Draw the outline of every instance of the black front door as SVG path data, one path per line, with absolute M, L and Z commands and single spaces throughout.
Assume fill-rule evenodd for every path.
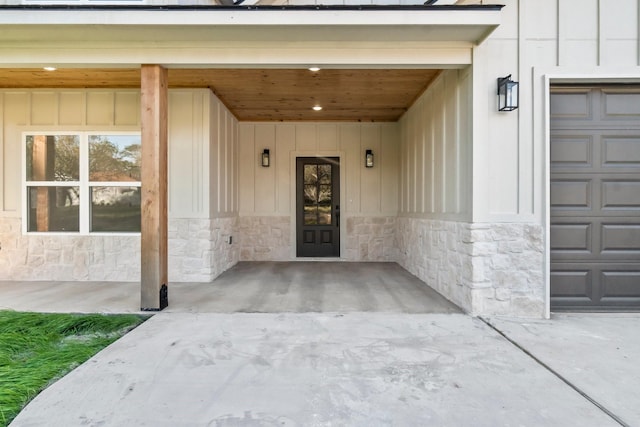
M 297 158 L 297 257 L 340 257 L 339 224 L 340 220 L 339 205 L 339 158 L 331 158 L 315 157 L 311 158 Z

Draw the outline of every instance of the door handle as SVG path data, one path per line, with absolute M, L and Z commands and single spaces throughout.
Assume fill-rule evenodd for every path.
M 336 223 L 336 227 L 339 228 L 340 226 L 340 209 L 339 205 L 336 205 L 335 209 Z

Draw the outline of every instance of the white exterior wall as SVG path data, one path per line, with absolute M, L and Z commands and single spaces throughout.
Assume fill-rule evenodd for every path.
M 240 192 L 241 260 L 289 260 L 295 258 L 295 157 L 334 156 L 340 157 L 341 190 L 341 259 L 366 261 L 394 261 L 396 257 L 396 246 L 394 241 L 395 221 L 398 212 L 399 140 L 398 125 L 394 123 L 241 123 L 239 133 L 240 155 Z M 364 168 L 364 154 L 366 149 L 372 149 L 375 157 L 375 168 Z M 271 167 L 263 168 L 259 160 L 263 149 L 270 149 Z
M 471 163 L 472 159 L 471 120 L 471 98 L 472 92 L 471 69 L 443 71 L 436 80 L 401 119 L 401 190 L 400 215 L 397 226 L 397 240 L 399 247 L 399 262 L 402 266 L 465 310 L 474 312 L 472 289 L 476 283 L 473 271 L 473 243 L 471 239 Z M 482 288 L 487 287 L 485 278 Z
M 238 235 L 237 215 L 238 211 L 238 183 L 237 174 L 238 152 L 237 136 L 238 121 L 209 89 L 184 89 L 180 90 L 170 90 L 169 101 L 169 280 L 191 282 L 210 281 L 237 262 L 239 253 L 238 246 L 232 239 Z
M 408 216 L 454 220 L 468 220 L 470 216 L 470 168 L 472 151 L 470 133 L 470 125 L 471 75 L 469 70 L 445 70 L 441 74 L 403 117 L 400 122 L 402 131 L 401 154 L 401 185 L 400 214 Z
M 468 68 L 445 71 L 398 124 L 236 123 L 208 91 L 181 91 L 171 97 L 181 108 L 170 124 L 172 169 L 182 175 L 170 191 L 172 231 L 179 234 L 183 247 L 193 248 L 193 234 L 208 239 L 213 232 L 223 244 L 227 235 L 237 233 L 242 255 L 234 254 L 234 245 L 214 244 L 228 256 L 219 259 L 293 259 L 293 156 L 297 155 L 340 155 L 343 162 L 343 258 L 357 260 L 398 260 L 405 267 L 470 312 L 488 314 L 524 314 L 538 317 L 548 314 L 548 84 L 556 82 L 640 82 L 640 9 L 637 0 L 486 0 L 481 3 L 504 4 L 501 27 L 478 46 L 444 42 L 434 45 L 389 40 L 359 41 L 336 53 L 334 41 L 316 41 L 307 50 L 301 41 L 253 40 L 248 50 L 237 49 L 223 40 L 202 42 L 197 50 L 178 45 L 181 55 L 165 47 L 163 58 L 179 58 L 184 63 L 193 63 L 193 55 L 220 58 L 221 65 L 305 65 L 311 60 L 340 67 L 357 58 L 358 66 L 434 66 Z M 15 136 L 30 126 L 58 129 L 101 126 L 121 130 L 139 128 L 139 107 L 130 91 L 4 91 L 0 92 L 0 147 L 2 151 L 0 197 L 0 271 L 6 271 L 7 259 L 23 264 L 31 258 L 37 272 L 42 259 L 55 259 L 55 254 L 34 252 L 44 245 L 56 247 L 55 242 L 5 235 L 16 227 L 20 210 L 20 148 Z M 520 83 L 520 109 L 507 113 L 496 112 L 496 78 L 510 74 Z M 112 40 L 109 60 L 136 64 L 133 54 L 158 55 L 155 50 L 129 47 Z M 28 49 L 32 58 L 51 58 L 45 48 L 24 44 L 2 51 L 16 63 L 31 63 L 21 55 Z M 180 268 L 182 273 L 207 266 L 203 259 L 214 251 L 202 241 L 203 248 Z M 378 167 L 367 171 L 362 165 L 363 150 L 373 148 Z M 271 148 L 273 167 L 259 168 L 258 157 L 263 148 Z M 70 49 L 65 55 L 68 63 L 77 63 L 91 52 Z M 86 265 L 84 243 L 75 244 L 79 265 Z M 124 241 L 122 252 L 138 250 Z M 202 277 L 214 276 L 217 268 L 203 272 Z M 112 244 L 105 253 L 117 253 Z M 107 61 L 100 56 L 91 63 Z M 7 258 L 7 249 L 17 251 Z M 289 43 L 297 43 L 294 54 Z
M 549 316 L 549 276 L 548 175 L 549 161 L 548 110 L 549 84 L 556 82 L 595 83 L 640 82 L 640 53 L 639 32 L 640 11 L 637 0 L 508 0 L 492 2 L 506 4 L 502 11 L 503 23 L 483 44 L 474 48 L 473 57 L 473 225 L 496 229 L 511 228 L 512 232 L 524 237 L 523 244 L 531 248 L 532 263 L 517 263 L 517 254 L 506 257 L 514 265 L 519 265 L 516 277 L 511 277 L 509 287 L 500 289 L 499 280 L 492 269 L 494 285 L 484 290 L 477 289 L 472 312 Z M 520 83 L 520 108 L 513 112 L 500 114 L 496 107 L 496 79 L 510 74 Z M 502 246 L 508 245 L 504 232 L 495 234 Z
M 637 0 L 503 0 L 483 3 L 506 4 L 502 11 L 503 23 L 484 43 L 474 49 L 474 220 L 480 222 L 533 222 L 542 223 L 545 219 L 545 132 L 546 120 L 545 105 L 548 95 L 544 77 L 563 81 L 590 82 L 640 81 L 639 9 Z M 520 82 L 520 108 L 513 113 L 497 113 L 496 78 L 513 73 L 513 79 Z
M 403 118 L 401 208 L 398 230 L 401 264 L 469 312 L 476 314 L 501 314 L 540 317 L 549 315 L 548 264 L 549 257 L 548 214 L 548 85 L 555 82 L 640 82 L 639 6 L 637 0 L 507 0 L 490 3 L 504 4 L 502 25 L 481 45 L 474 47 L 471 96 L 447 92 L 445 83 L 435 83 Z M 470 132 L 472 142 L 471 177 L 453 181 L 446 173 L 451 157 L 442 154 L 468 141 L 465 132 Z M 520 83 L 520 108 L 513 113 L 497 112 L 496 79 L 509 74 Z M 472 125 L 465 130 L 464 122 L 454 125 L 451 106 L 462 99 L 470 101 Z M 446 200 L 465 200 L 464 193 L 472 197 L 467 209 L 455 210 Z M 440 79 L 453 79 L 453 71 L 447 71 Z M 459 164 L 463 174 L 465 162 L 463 154 Z M 457 142 L 449 138 L 452 130 Z M 461 191 L 453 182 L 462 183 Z
M 22 234 L 22 132 L 30 130 L 55 131 L 140 131 L 140 95 L 138 90 L 2 90 L 0 95 L 0 151 L 4 154 L 0 163 L 0 280 L 97 280 L 138 281 L 140 277 L 140 238 L 138 234 L 98 235 Z M 169 96 L 169 280 L 174 281 L 209 281 L 238 261 L 238 250 L 227 239 L 237 231 L 237 167 L 237 122 L 208 89 L 196 90 L 171 90 Z M 225 180 L 218 180 L 217 169 L 223 167 Z M 225 194 L 222 204 L 218 202 L 219 198 L 211 195 Z M 221 149 L 226 153 L 223 157 L 218 156 Z

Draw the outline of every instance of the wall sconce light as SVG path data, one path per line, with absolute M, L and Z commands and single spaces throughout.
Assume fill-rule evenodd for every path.
M 262 167 L 269 167 L 270 165 L 270 150 L 268 149 L 264 149 L 261 156 L 261 163 Z
M 374 157 L 373 153 L 371 149 L 367 149 L 365 153 L 365 167 L 370 168 L 372 168 L 374 165 Z
M 505 77 L 497 79 L 498 109 L 500 111 L 512 111 L 518 108 L 519 100 L 519 83 L 511 80 L 511 74 Z

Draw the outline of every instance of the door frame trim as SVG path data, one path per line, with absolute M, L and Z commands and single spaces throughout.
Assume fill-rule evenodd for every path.
M 346 243 L 346 222 L 348 209 L 346 209 L 346 160 L 346 152 L 342 151 L 305 151 L 297 150 L 290 152 L 290 166 L 289 173 L 291 177 L 290 196 L 290 215 L 291 219 L 290 240 L 290 255 L 291 259 L 296 260 L 313 261 L 342 260 L 346 259 L 345 255 Z M 322 259 L 311 257 L 297 257 L 297 217 L 296 213 L 297 197 L 296 162 L 298 157 L 331 157 L 338 158 L 340 166 L 340 177 L 339 181 L 340 191 L 340 203 L 341 209 L 339 233 L 340 237 L 340 257 L 323 257 Z

